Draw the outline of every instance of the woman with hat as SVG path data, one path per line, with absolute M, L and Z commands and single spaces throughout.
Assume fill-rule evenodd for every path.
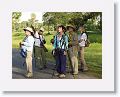
M 68 35 L 69 37 L 68 52 L 69 54 L 70 59 L 69 57 L 70 61 L 70 62 L 72 66 L 72 72 L 74 75 L 78 74 L 78 58 L 77 60 L 78 52 L 78 40 L 77 33 L 75 33 L 76 29 L 75 26 L 71 25 L 70 25 L 66 27 L 68 28 L 67 29 L 69 33 Z
M 68 46 L 68 38 L 66 34 L 65 35 L 66 29 L 63 25 L 59 25 L 61 26 L 58 26 L 58 34 L 55 35 L 54 40 L 54 44 L 52 45 L 54 45 L 53 49 L 54 47 L 55 57 L 57 68 L 57 73 L 55 75 L 59 76 L 60 78 L 64 78 L 65 77 L 66 69 L 66 57 Z
M 28 27 L 22 30 L 26 31 L 25 32 L 26 37 L 25 37 L 23 42 L 20 43 L 21 47 L 24 47 L 22 48 L 26 49 L 26 58 L 27 72 L 26 77 L 28 77 L 28 78 L 33 76 L 32 63 L 32 57 L 33 47 L 34 43 L 33 32 L 32 28 Z
M 44 29 L 42 28 L 38 31 L 40 32 L 35 32 L 34 38 L 35 38 L 34 50 L 35 62 L 36 66 L 40 69 L 46 68 L 46 58 L 45 54 L 44 45 L 46 43 L 45 39 L 43 35 Z

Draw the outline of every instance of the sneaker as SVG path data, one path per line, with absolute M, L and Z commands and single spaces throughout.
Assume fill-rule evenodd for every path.
M 78 73 L 76 72 L 74 72 L 73 75 L 78 75 Z
M 65 74 L 60 74 L 59 77 L 61 78 L 65 78 Z
M 29 78 L 33 77 L 33 74 L 32 73 L 28 73 L 27 72 L 26 77 Z
M 76 75 L 77 74 L 73 75 L 74 79 L 78 79 L 78 74 Z

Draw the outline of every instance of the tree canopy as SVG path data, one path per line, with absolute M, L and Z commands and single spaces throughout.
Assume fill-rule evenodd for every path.
M 100 31 L 102 31 L 102 13 L 100 12 L 47 12 L 45 13 L 44 13 L 43 17 L 44 25 L 52 25 L 56 26 L 60 24 L 62 24 L 66 26 L 66 25 L 71 24 L 76 26 L 77 29 L 80 25 L 86 25 L 88 27 L 87 25 L 89 24 L 89 26 L 94 26 L 95 28 L 94 27 L 95 31 L 97 29 Z
M 20 23 L 20 18 L 22 15 L 22 13 L 20 12 L 13 12 L 12 15 L 12 27 L 14 32 L 19 31 L 20 31 L 24 28 L 28 26 L 34 25 L 33 26 L 36 28 L 41 28 L 39 27 L 44 26 L 45 30 L 47 30 L 49 34 L 49 30 L 50 31 L 56 30 L 56 27 L 61 24 L 65 26 L 69 25 L 70 24 L 74 25 L 74 27 L 75 25 L 77 30 L 80 25 L 84 25 L 88 31 L 93 31 L 102 32 L 102 12 L 45 12 L 42 17 L 43 17 L 42 20 L 43 18 L 43 23 L 39 23 L 37 19 L 36 18 L 36 14 L 31 12 L 30 17 L 27 21 L 21 21 Z

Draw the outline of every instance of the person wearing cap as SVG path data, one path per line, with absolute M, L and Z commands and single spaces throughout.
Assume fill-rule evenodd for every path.
M 36 66 L 40 69 L 46 68 L 46 57 L 44 47 L 43 47 L 46 42 L 44 37 L 43 34 L 44 30 L 45 29 L 41 28 L 38 33 L 37 30 L 34 35 L 35 41 L 34 48 L 34 52 L 35 62 Z
M 26 37 L 25 37 L 23 42 L 20 42 L 21 48 L 22 46 L 25 50 L 26 48 L 26 58 L 27 72 L 26 77 L 28 77 L 28 78 L 33 76 L 32 63 L 32 59 L 33 47 L 34 43 L 33 32 L 32 28 L 28 27 L 22 30 L 26 31 L 25 32 Z
M 84 57 L 85 43 L 86 39 L 87 41 L 87 37 L 84 26 L 82 26 L 84 25 L 80 26 L 78 30 L 80 33 L 78 35 L 79 48 L 79 52 L 78 55 L 79 53 L 80 63 L 80 68 L 78 68 L 82 71 L 88 71 L 88 68 Z
M 78 73 L 78 58 L 77 60 L 78 54 L 78 37 L 76 31 L 75 33 L 76 29 L 75 26 L 71 25 L 67 26 L 67 29 L 69 33 L 68 34 L 69 39 L 68 50 L 69 55 L 70 59 L 69 57 L 70 61 L 70 62 L 72 66 L 72 71 L 73 75 L 77 75 Z
M 56 70 L 57 68 L 57 73 L 55 75 L 60 77 L 61 78 L 65 78 L 66 70 L 66 58 L 68 47 L 68 38 L 66 34 L 65 35 L 66 29 L 63 25 L 59 25 L 61 26 L 58 26 L 58 33 L 55 35 L 54 40 L 53 48 L 54 50 L 53 51 L 55 54 L 56 66 L 57 64 L 56 68 L 57 66 Z

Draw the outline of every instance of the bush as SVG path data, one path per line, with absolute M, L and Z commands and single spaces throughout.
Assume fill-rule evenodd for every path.
M 92 43 L 102 43 L 102 34 L 100 33 L 87 33 L 90 41 Z

